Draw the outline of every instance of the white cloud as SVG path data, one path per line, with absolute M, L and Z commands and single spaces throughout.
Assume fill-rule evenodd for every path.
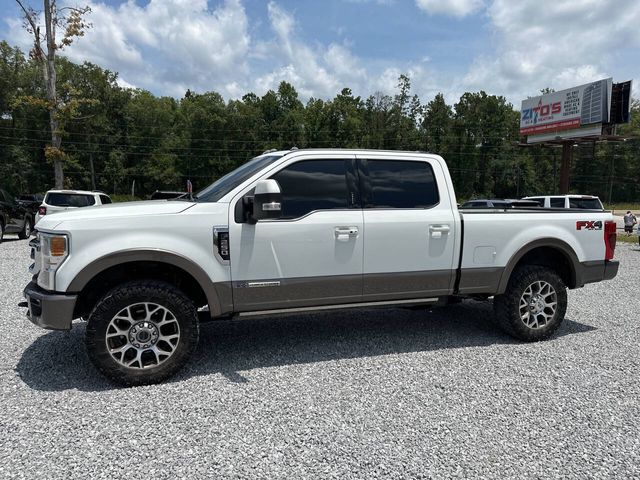
M 64 52 L 74 61 L 88 60 L 120 74 L 119 84 L 144 88 L 158 94 L 181 97 L 187 88 L 197 91 L 217 91 L 227 98 L 238 98 L 250 90 L 261 95 L 284 80 L 294 85 L 303 101 L 311 97 L 332 98 L 344 87 L 350 87 L 355 95 L 366 97 L 378 91 L 393 95 L 396 91 L 398 75 L 405 72 L 411 79 L 413 89 L 425 103 L 440 91 L 449 102 L 456 102 L 463 91 L 483 90 L 506 97 L 518 107 L 521 98 L 535 94 L 543 87 L 563 88 L 611 75 L 618 81 L 640 76 L 640 62 L 628 60 L 640 47 L 640 0 L 618 0 L 615 10 L 601 0 L 414 0 L 417 7 L 431 15 L 450 15 L 459 18 L 476 13 L 474 19 L 485 23 L 483 31 L 490 37 L 489 47 L 468 65 L 456 65 L 455 70 L 440 63 L 441 52 L 423 52 L 414 59 L 399 60 L 359 56 L 347 28 L 324 42 L 304 38 L 305 29 L 291 12 L 273 0 L 266 7 L 270 29 L 257 28 L 260 20 L 251 26 L 242 0 L 160 0 L 129 0 L 117 6 L 89 0 L 93 11 L 88 19 L 95 26 Z M 31 41 L 18 18 L 5 18 L 11 42 L 29 50 Z M 348 0 L 363 3 L 363 8 L 373 8 L 368 3 L 390 3 L 394 0 Z M 380 26 L 372 25 L 371 43 L 376 41 L 373 31 Z M 58 0 L 66 4 L 76 0 Z
M 334 75 L 328 71 L 318 52 L 297 38 L 295 30 L 296 24 L 294 17 L 275 2 L 269 2 L 268 7 L 268 13 L 272 28 L 276 35 L 275 40 L 262 46 L 262 54 L 280 60 L 281 65 L 256 79 L 255 85 L 260 93 L 266 89 L 276 89 L 278 84 L 283 80 L 292 83 L 303 97 L 318 96 L 326 97 L 334 95 L 339 85 Z
M 415 0 L 416 4 L 419 8 L 432 15 L 442 14 L 461 18 L 476 12 L 483 8 L 484 4 L 484 0 Z
M 128 89 L 133 89 L 137 88 L 136 86 L 128 82 L 124 79 L 122 77 L 118 76 L 117 80 L 116 78 L 116 82 L 121 88 Z
M 367 97 L 377 92 L 393 95 L 397 91 L 398 77 L 403 73 L 409 75 L 413 86 L 412 90 L 417 93 L 424 99 L 429 99 L 439 92 L 445 92 L 446 99 L 456 101 L 455 95 L 459 90 L 460 82 L 453 81 L 425 68 L 424 58 L 418 59 L 414 62 L 396 62 L 380 61 L 366 64 L 347 45 L 334 43 L 312 46 L 304 42 L 297 34 L 297 24 L 295 18 L 278 4 L 273 1 L 268 6 L 271 25 L 276 37 L 270 41 L 259 43 L 254 51 L 257 58 L 280 59 L 280 65 L 257 77 L 252 86 L 257 93 L 262 94 L 269 89 L 276 89 L 279 83 L 284 80 L 294 85 L 303 100 L 311 97 L 332 98 L 344 87 L 349 87 L 356 96 Z
M 367 78 L 367 72 L 360 64 L 359 59 L 354 56 L 346 47 L 336 44 L 331 44 L 324 54 L 323 58 L 327 65 L 331 70 L 331 71 L 342 79 L 353 79 L 362 80 Z
M 90 1 L 91 13 L 86 19 L 94 25 L 62 53 L 78 63 L 87 60 L 119 73 L 137 86 L 165 94 L 182 96 L 187 88 L 199 90 L 212 90 L 229 84 L 235 94 L 237 90 L 233 85 L 233 80 L 249 71 L 246 61 L 250 43 L 247 16 L 240 0 L 227 0 L 214 10 L 210 10 L 206 0 L 153 0 L 141 7 L 133 0 L 129 0 L 117 7 Z M 24 45 L 24 33 L 20 21 L 9 22 L 11 38 L 21 39 L 21 46 L 28 46 L 28 36 Z
M 609 3 L 595 0 L 582 0 L 546 2 L 542 6 L 540 0 L 494 0 L 487 12 L 496 36 L 495 54 L 478 57 L 470 68 L 464 80 L 465 87 L 469 89 L 482 89 L 507 96 L 518 105 L 520 99 L 537 94 L 541 88 L 549 87 L 561 89 L 613 75 L 614 70 L 620 67 L 618 53 L 623 48 L 640 48 L 640 3 L 636 0 L 619 0 L 613 9 Z M 622 65 L 635 70 L 630 72 L 637 75 L 638 63 Z
M 269 41 L 259 43 L 254 51 L 257 58 L 279 59 L 280 64 L 256 78 L 252 87 L 257 94 L 263 94 L 269 89 L 277 89 L 279 83 L 284 80 L 294 85 L 303 100 L 313 97 L 332 98 L 344 87 L 349 87 L 356 96 L 367 97 L 378 92 L 391 95 L 397 92 L 398 77 L 403 73 L 407 74 L 412 82 L 412 91 L 418 93 L 422 99 L 431 99 L 437 92 L 445 92 L 445 98 L 455 102 L 460 82 L 455 82 L 426 68 L 422 58 L 412 62 L 391 62 L 385 61 L 366 64 L 347 45 L 334 43 L 313 46 L 306 43 L 297 35 L 298 27 L 294 16 L 272 0 L 268 6 L 269 15 L 275 38 Z
M 384 6 L 392 5 L 396 3 L 396 0 L 345 0 L 349 3 L 360 4 L 374 3 L 380 5 L 386 5 Z
M 424 63 L 417 62 L 385 68 L 380 74 L 370 76 L 367 82 L 364 86 L 364 90 L 369 93 L 379 91 L 388 94 L 393 94 L 397 93 L 398 78 L 402 74 L 407 75 L 411 81 L 411 95 L 418 94 L 422 102 L 425 103 L 431 100 L 439 93 L 443 94 L 447 102 L 452 103 L 457 102 L 460 96 L 463 92 L 461 84 L 459 80 L 441 72 L 425 67 Z

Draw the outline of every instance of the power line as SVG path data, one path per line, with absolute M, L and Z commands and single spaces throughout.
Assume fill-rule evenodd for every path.
M 142 156 L 149 157 L 155 155 L 181 155 L 186 158 L 187 154 L 192 149 L 180 147 L 139 147 L 142 148 L 154 148 L 154 151 L 142 152 L 127 150 L 123 150 L 115 147 L 109 150 L 84 149 L 78 148 L 66 152 L 69 153 L 77 153 L 87 155 L 92 154 L 103 154 L 108 155 L 114 151 L 118 151 L 126 156 Z M 251 152 L 244 149 L 220 148 L 212 148 L 210 149 L 202 149 L 203 151 L 224 153 L 219 157 L 225 157 L 239 159 L 243 158 L 248 159 L 252 157 Z M 16 147 L 42 151 L 44 146 L 23 145 L 19 143 L 0 143 L 0 146 L 7 147 Z M 450 152 L 451 157 L 470 157 L 481 158 L 483 154 L 475 151 L 473 152 Z M 216 157 L 213 155 L 188 155 L 192 159 L 205 159 L 209 160 Z M 38 139 L 23 138 L 13 140 L 46 143 L 44 140 Z M 543 153 L 535 154 L 529 152 L 524 156 L 537 157 L 544 157 L 549 156 Z M 74 146 L 73 142 L 63 142 L 63 150 L 66 145 Z M 11 139 L 10 137 L 0 136 L 0 138 Z M 328 146 L 327 149 L 340 148 Z M 359 147 L 363 149 L 367 149 L 367 147 Z M 128 148 L 137 148 L 133 147 L 128 146 Z M 410 150 L 410 147 L 404 150 Z
M 403 130 L 397 126 L 392 127 L 349 129 L 348 135 L 357 135 L 374 133 L 395 132 L 399 132 L 409 134 L 415 133 L 419 134 L 421 130 Z M 267 133 L 295 133 L 300 134 L 309 133 L 318 134 L 322 133 L 333 134 L 337 133 L 335 129 L 326 128 L 317 130 L 315 129 L 309 129 L 303 126 L 297 129 L 283 129 L 273 128 L 265 125 L 262 127 L 267 128 Z M 182 125 L 178 124 L 164 125 L 146 125 L 132 122 L 132 124 L 124 127 L 142 128 L 143 127 L 156 128 L 161 127 L 170 130 L 174 128 L 186 129 L 191 127 L 191 125 Z M 497 139 L 505 141 L 515 141 L 521 138 L 518 134 L 512 135 L 471 135 L 479 139 Z M 228 129 L 212 128 L 217 133 L 231 133 L 250 134 L 252 130 L 245 128 Z M 31 129 L 23 127 L 16 127 L 0 126 L 0 129 L 38 132 L 48 134 L 48 126 L 41 129 Z M 122 130 L 118 130 L 118 133 L 124 134 L 128 138 L 157 139 L 166 139 L 166 135 L 161 136 L 155 135 L 130 135 Z M 71 135 L 88 136 L 110 135 L 112 133 L 81 132 L 65 130 L 65 134 Z M 458 135 L 450 134 L 443 136 L 438 136 L 439 139 L 458 139 L 466 135 Z M 220 140 L 208 138 L 190 138 L 191 141 L 220 141 Z M 253 141 L 251 140 L 233 140 L 238 142 Z M 176 133 L 172 131 L 168 133 Z

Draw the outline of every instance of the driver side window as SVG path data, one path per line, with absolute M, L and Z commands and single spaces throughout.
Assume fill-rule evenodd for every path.
M 337 159 L 319 159 L 317 160 L 304 160 L 291 164 L 271 177 L 277 181 L 280 186 L 282 197 L 282 219 L 296 219 L 318 210 L 343 209 L 357 207 L 355 192 L 349 187 L 349 183 L 356 184 L 348 181 L 349 160 Z

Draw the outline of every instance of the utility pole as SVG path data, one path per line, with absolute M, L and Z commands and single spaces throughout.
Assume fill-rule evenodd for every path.
M 610 172 L 609 177 L 610 175 L 609 184 L 609 188 L 608 203 L 611 204 L 612 202 L 613 178 L 614 179 L 615 157 L 615 144 L 612 144 L 611 148 L 610 149 L 611 154 L 610 167 Z
M 553 194 L 557 194 L 557 157 L 555 147 L 553 150 L 552 148 L 553 154 Z
M 560 173 L 560 194 L 565 194 L 569 193 L 569 178 L 572 159 L 572 153 L 573 141 L 566 141 L 562 143 L 562 157 Z

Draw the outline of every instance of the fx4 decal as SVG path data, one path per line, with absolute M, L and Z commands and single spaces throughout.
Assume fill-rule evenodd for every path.
M 576 229 L 579 230 L 585 229 L 586 230 L 602 230 L 603 225 L 602 221 L 577 221 L 576 224 Z

